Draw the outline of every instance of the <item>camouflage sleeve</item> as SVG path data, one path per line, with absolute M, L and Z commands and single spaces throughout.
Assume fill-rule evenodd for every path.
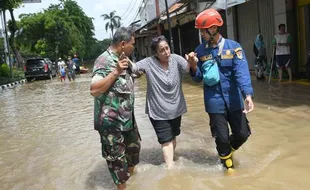
M 109 59 L 107 59 L 104 55 L 100 55 L 102 56 L 99 56 L 96 60 L 94 64 L 93 73 L 93 78 L 96 75 L 103 76 L 101 77 L 106 77 L 108 74 L 112 72 L 112 68 L 109 63 Z

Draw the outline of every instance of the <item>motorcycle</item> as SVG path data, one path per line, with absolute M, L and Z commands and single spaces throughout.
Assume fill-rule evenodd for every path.
M 255 66 L 255 72 L 257 80 L 264 80 L 265 78 L 266 65 L 265 64 L 266 62 L 264 57 L 260 56 L 259 55 L 256 59 Z

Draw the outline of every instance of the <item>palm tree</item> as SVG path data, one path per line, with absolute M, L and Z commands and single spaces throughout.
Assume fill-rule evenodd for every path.
M 112 11 L 112 12 L 109 13 L 111 14 L 104 14 L 100 16 L 106 21 L 107 19 L 107 22 L 105 26 L 106 31 L 108 31 L 108 29 L 110 29 L 112 33 L 112 37 L 114 34 L 114 30 L 120 27 L 121 26 L 120 19 L 121 21 L 121 17 L 116 15 L 116 11 Z

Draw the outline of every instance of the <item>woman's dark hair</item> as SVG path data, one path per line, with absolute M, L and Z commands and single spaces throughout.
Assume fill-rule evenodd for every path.
M 156 54 L 158 46 L 159 43 L 163 41 L 166 41 L 168 44 L 167 38 L 166 40 L 165 36 L 161 35 L 161 36 L 156 37 L 152 39 L 151 47 L 151 51 L 152 50 L 154 54 Z
M 282 25 L 281 23 L 278 27 L 279 30 L 281 27 L 284 27 L 285 29 L 286 25 L 282 23 Z

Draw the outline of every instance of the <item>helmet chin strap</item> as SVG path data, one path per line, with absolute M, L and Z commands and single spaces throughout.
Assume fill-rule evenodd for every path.
M 217 29 L 217 30 L 213 35 L 208 31 L 210 30 L 206 29 L 207 32 L 210 37 L 209 41 L 208 42 L 208 46 L 210 47 L 214 41 L 214 37 L 219 33 L 219 29 Z

